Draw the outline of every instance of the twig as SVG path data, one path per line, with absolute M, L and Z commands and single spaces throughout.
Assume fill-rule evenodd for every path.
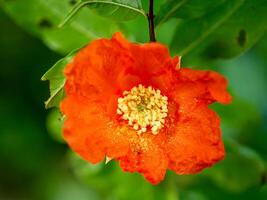
M 153 3 L 153 0 L 149 0 L 149 13 L 147 15 L 148 20 L 149 24 L 149 30 L 150 42 L 156 42 L 155 34 L 154 21 L 153 5 L 154 1 Z

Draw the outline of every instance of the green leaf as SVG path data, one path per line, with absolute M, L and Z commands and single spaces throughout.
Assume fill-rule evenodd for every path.
M 70 152 L 68 156 L 71 168 L 74 173 L 77 177 L 79 179 L 89 187 L 95 189 L 99 193 L 103 195 L 101 199 L 125 199 L 130 200 L 143 199 L 145 193 L 146 197 L 145 200 L 171 200 L 178 199 L 178 195 L 176 190 L 174 178 L 173 176 L 177 176 L 173 173 L 167 173 L 164 181 L 160 184 L 155 186 L 153 185 L 143 178 L 141 174 L 135 173 L 123 172 L 118 163 L 113 160 L 106 164 L 103 162 L 96 164 L 92 164 L 82 159 L 74 152 Z M 137 182 L 140 188 L 136 191 L 136 186 Z
M 195 18 L 200 17 L 209 11 L 213 9 L 226 0 L 211 0 L 207 1 L 199 0 L 169 0 L 166 2 L 161 6 L 159 11 L 157 15 L 156 14 L 155 23 L 157 25 L 159 25 L 163 23 L 172 18 L 180 18 L 184 19 Z
M 246 137 L 245 132 L 239 133 L 238 129 L 239 130 L 242 130 L 242 128 L 246 127 L 247 124 L 253 124 L 260 121 L 261 120 L 259 111 L 257 109 L 254 105 L 250 103 L 245 101 L 237 96 L 233 96 L 234 101 L 229 105 L 225 106 L 217 103 L 210 106 L 210 107 L 216 111 L 220 117 L 222 122 L 221 128 L 222 126 L 223 133 L 224 138 L 232 137 L 236 137 L 239 135 L 237 134 L 242 134 L 242 137 Z M 237 110 L 240 112 L 233 112 L 233 110 Z
M 182 21 L 178 26 L 175 33 L 171 46 L 171 50 L 176 53 L 179 53 L 180 55 L 184 55 L 188 53 L 205 41 L 206 38 L 208 37 L 228 19 L 232 15 L 237 11 L 239 7 L 243 4 L 244 0 L 230 0 L 232 1 L 227 1 L 202 17 L 197 19 L 193 19 Z
M 256 3 L 249 0 L 234 0 L 232 1 L 227 1 L 214 9 L 213 11 L 209 12 L 203 17 L 196 19 L 184 20 L 178 25 L 171 44 L 171 49 L 173 53 L 177 53 L 184 56 L 184 62 L 190 65 L 193 60 L 198 60 L 199 63 L 219 58 L 231 58 L 239 55 L 253 46 L 259 39 L 263 37 L 267 30 L 267 25 L 265 21 L 267 17 L 267 0 L 258 0 Z
M 213 35 L 210 41 L 207 43 L 205 48 L 200 54 L 204 55 L 208 58 L 230 58 L 238 55 L 244 52 L 255 44 L 259 39 L 263 37 L 267 30 L 267 25 L 266 21 L 267 17 L 267 0 L 260 0 L 254 1 L 246 0 L 246 2 L 239 8 L 237 12 L 228 19 Z
M 65 81 L 65 77 L 63 73 L 63 70 L 67 64 L 71 61 L 74 55 L 78 50 L 75 50 L 73 51 L 65 57 L 60 60 L 53 66 L 42 76 L 41 80 L 44 81 L 48 80 L 50 83 L 49 82 L 50 95 L 49 99 L 45 102 L 45 107 L 47 108 L 58 107 L 60 103 L 64 96 L 64 89 Z
M 46 123 L 46 127 L 48 132 L 51 136 L 52 138 L 61 143 L 64 143 L 63 135 L 62 134 L 62 130 L 64 119 L 64 118 L 60 112 L 60 110 L 56 108 L 51 110 L 50 111 L 47 116 Z
M 187 0 L 170 0 L 165 3 L 164 3 L 157 14 L 155 18 L 155 26 L 157 26 L 165 22 L 176 15 L 178 11 L 181 7 L 189 1 Z
M 51 49 L 63 54 L 66 54 L 77 48 L 86 44 L 92 40 L 102 37 L 111 37 L 118 30 L 127 34 L 119 23 L 113 22 L 107 19 L 100 17 L 88 8 L 80 11 L 72 22 L 60 29 L 57 27 L 59 23 L 63 21 L 66 16 L 73 7 L 70 0 L 40 0 L 6 1 L 0 0 L 1 4 L 0 5 L 8 15 L 18 23 L 22 27 L 29 32 L 42 39 Z
M 76 4 L 76 5 L 61 24 L 59 25 L 60 27 L 64 25 L 67 22 L 82 8 L 86 6 L 87 7 L 94 11 L 101 16 L 109 18 L 118 21 L 125 21 L 134 19 L 140 14 L 146 17 L 146 15 L 143 9 L 142 8 L 141 1 L 139 0 L 83 0 Z
M 206 172 L 215 183 L 220 187 L 228 190 L 234 192 L 239 192 L 244 191 L 250 188 L 261 185 L 262 177 L 266 172 L 266 168 L 264 162 L 260 156 L 254 151 L 248 147 L 242 146 L 235 142 L 231 140 L 225 141 L 226 147 L 226 158 L 218 164 Z

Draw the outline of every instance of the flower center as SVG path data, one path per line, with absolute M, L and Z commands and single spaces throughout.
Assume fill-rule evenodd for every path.
M 133 127 L 137 132 L 139 134 L 146 132 L 150 127 L 152 133 L 156 135 L 163 126 L 164 128 L 165 118 L 167 117 L 168 109 L 167 104 L 168 106 L 168 97 L 161 95 L 161 91 L 153 89 L 151 86 L 147 87 L 147 88 L 140 84 L 139 83 L 138 87 L 134 87 L 129 91 L 123 91 L 123 97 L 118 98 L 118 105 L 117 114 L 122 115 L 122 119 L 127 120 L 129 125 Z

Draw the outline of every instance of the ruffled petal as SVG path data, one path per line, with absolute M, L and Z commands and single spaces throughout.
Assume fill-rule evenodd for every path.
M 167 47 L 161 44 L 157 43 L 150 43 L 142 45 L 134 44 L 132 43 L 130 46 L 130 51 L 133 57 L 134 63 L 131 73 L 141 78 L 141 83 L 145 86 L 151 86 L 160 89 L 163 93 L 167 94 L 169 90 L 171 90 L 172 86 L 176 79 L 177 73 L 178 68 L 179 70 L 180 64 L 180 57 L 171 58 Z
M 198 100 L 202 100 L 208 103 L 211 103 L 215 101 L 226 104 L 231 102 L 231 97 L 229 93 L 227 91 L 227 81 L 223 76 L 216 72 L 212 71 L 199 70 L 195 70 L 187 68 L 183 68 L 179 70 L 179 75 L 178 79 L 179 82 L 177 88 L 178 93 L 179 91 L 179 87 L 182 87 L 184 92 L 186 93 L 186 97 L 188 97 L 192 99 L 197 98 Z
M 184 68 L 179 70 L 179 74 L 175 88 L 170 98 L 176 103 L 176 113 L 174 108 L 169 114 L 173 113 L 172 120 L 172 124 L 168 124 L 168 134 L 169 136 L 166 143 L 166 149 L 169 159 L 169 168 L 175 171 L 179 174 L 189 174 L 198 172 L 224 158 L 224 148 L 221 136 L 220 123 L 219 117 L 213 111 L 208 108 L 208 104 L 218 101 L 222 103 L 228 103 L 231 101 L 231 97 L 226 89 L 227 85 L 227 80 L 219 74 L 215 72 L 186 69 Z
M 171 132 L 169 130 L 169 135 L 168 139 L 166 143 L 166 151 L 168 155 L 169 159 L 169 168 L 173 170 L 179 174 L 189 174 L 196 173 L 220 160 L 224 158 L 224 148 L 221 137 L 220 122 L 218 116 L 204 104 L 200 103 L 201 104 L 196 104 L 187 112 L 178 112 L 179 118 Z
M 127 129 L 118 126 L 107 117 L 100 105 L 83 97 L 79 97 L 70 95 L 66 98 L 65 98 L 61 104 L 61 111 L 65 114 L 66 118 L 64 125 L 64 138 L 72 149 L 79 154 L 86 160 L 90 162 L 94 163 L 101 162 L 106 154 L 109 157 L 114 158 L 125 155 L 128 151 L 130 141 L 130 137 L 127 133 Z
M 168 164 L 167 158 L 163 149 L 158 143 L 164 141 L 152 135 L 146 134 L 148 135 L 136 135 L 131 138 L 132 142 L 131 147 L 125 157 L 119 157 L 121 167 L 124 171 L 133 172 L 138 172 L 143 174 L 145 178 L 153 184 L 156 184 L 163 180 L 165 175 Z
M 82 89 L 86 89 L 88 85 L 92 85 L 100 92 L 104 92 L 109 96 L 113 94 L 120 94 L 126 90 L 130 90 L 132 87 L 141 83 L 145 86 L 149 86 L 150 85 L 161 90 L 165 93 L 169 91 L 176 79 L 177 74 L 175 73 L 180 66 L 180 57 L 171 58 L 168 49 L 164 45 L 157 43 L 150 43 L 142 45 L 128 42 L 120 33 L 116 33 L 112 39 L 102 39 L 96 40 L 81 50 L 75 57 L 72 63 L 69 64 L 65 70 L 66 77 L 71 76 L 76 78 L 71 79 Z
M 112 39 L 102 39 L 96 40 L 84 48 L 77 54 L 73 60 L 65 69 L 65 74 L 68 80 L 68 84 L 72 86 L 72 91 L 76 91 L 78 95 L 84 96 L 89 98 L 90 96 L 88 89 L 93 88 L 97 93 L 101 94 L 98 100 L 107 105 L 107 111 L 110 117 L 116 115 L 116 105 L 114 100 L 118 98 L 124 90 L 128 90 L 139 83 L 140 83 L 140 78 L 128 72 L 128 69 L 133 67 L 134 62 L 130 52 L 126 50 L 127 46 L 127 42 L 121 34 L 117 33 Z M 66 91 L 70 93 L 70 90 Z

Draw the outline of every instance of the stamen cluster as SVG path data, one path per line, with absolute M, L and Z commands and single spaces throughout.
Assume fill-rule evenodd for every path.
M 140 84 L 139 83 L 138 87 L 134 87 L 129 91 L 123 91 L 123 97 L 118 98 L 118 105 L 117 114 L 122 115 L 122 119 L 127 120 L 129 125 L 133 127 L 137 132 L 139 134 L 146 132 L 150 127 L 152 133 L 156 135 L 163 126 L 164 128 L 165 118 L 167 117 L 168 109 L 168 98 L 162 95 L 160 90 L 152 88 L 151 86 L 147 87 L 147 88 Z

